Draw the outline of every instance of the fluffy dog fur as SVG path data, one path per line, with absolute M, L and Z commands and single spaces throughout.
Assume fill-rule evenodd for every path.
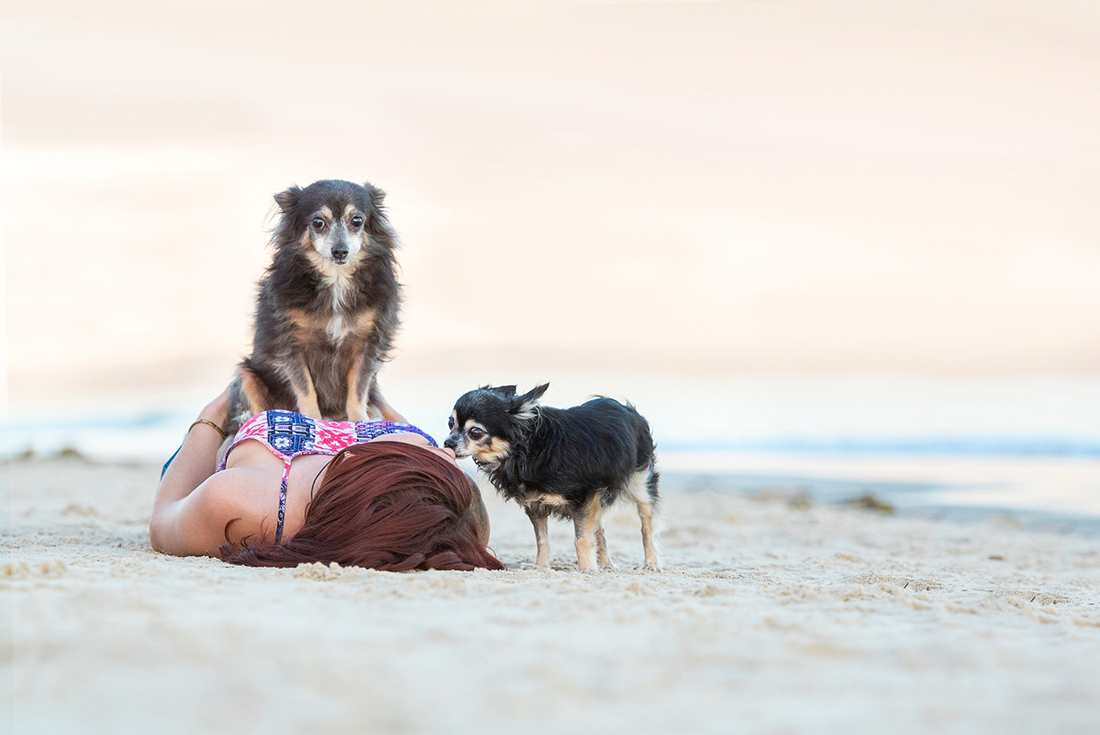
M 622 495 L 635 503 L 641 520 L 645 570 L 660 569 L 654 542 L 653 513 L 658 500 L 658 474 L 655 468 L 655 447 L 647 421 L 632 407 L 602 396 L 570 409 L 558 409 L 537 405 L 550 384 L 543 384 L 518 397 L 515 386 L 485 387 L 468 392 L 457 401 L 449 422 L 450 433 L 443 445 L 453 449 L 459 458 L 471 456 L 505 498 L 521 503 L 534 526 L 538 567 L 549 567 L 548 516 L 553 515 L 573 521 L 578 567 L 582 572 L 593 572 L 597 566 L 611 567 L 601 516 Z
M 252 355 L 241 362 L 231 395 L 231 429 L 251 415 L 273 408 L 294 410 L 317 419 L 358 421 L 393 413 L 379 391 L 376 378 L 382 362 L 388 358 L 399 320 L 400 290 L 395 273 L 396 238 L 383 209 L 384 192 L 368 183 L 360 185 L 345 181 L 323 179 L 304 188 L 292 187 L 274 196 L 281 214 L 272 239 L 274 251 L 273 261 L 259 282 Z

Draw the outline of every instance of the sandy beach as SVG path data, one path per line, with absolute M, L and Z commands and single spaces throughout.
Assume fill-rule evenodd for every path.
M 493 524 L 493 545 L 507 572 L 397 574 L 314 565 L 285 570 L 236 569 L 213 559 L 164 557 L 148 547 L 147 522 L 159 468 L 137 464 L 94 464 L 76 457 L 12 461 L 4 466 L 9 498 L 0 581 L 0 602 L 13 634 L 4 647 L 3 671 L 14 692 L 13 732 L 277 732 L 365 733 L 688 732 L 1095 733 L 1100 725 L 1100 552 L 1094 539 L 1025 530 L 1003 519 L 969 523 L 898 518 L 871 512 L 794 502 L 786 497 L 669 490 L 661 513 L 663 573 L 641 573 L 637 520 L 620 513 L 609 523 L 609 543 L 619 569 L 590 576 L 576 573 L 570 535 L 564 524 L 551 526 L 552 571 L 524 568 L 534 555 L 531 529 L 521 511 L 486 493 Z

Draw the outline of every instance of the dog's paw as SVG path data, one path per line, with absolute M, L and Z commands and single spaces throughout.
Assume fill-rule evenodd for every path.
M 649 572 L 660 572 L 662 567 L 657 563 L 646 563 L 641 566 L 642 571 Z

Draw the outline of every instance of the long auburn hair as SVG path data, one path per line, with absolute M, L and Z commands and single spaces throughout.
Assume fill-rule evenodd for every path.
M 308 508 L 303 526 L 292 538 L 279 544 L 268 541 L 240 545 L 224 544 L 219 551 L 224 562 L 253 566 L 292 567 L 302 563 L 321 562 L 391 571 L 422 569 L 469 570 L 477 568 L 500 570 L 506 567 L 485 547 L 479 532 L 479 521 L 487 523 L 481 499 L 474 483 L 459 468 L 433 453 L 403 442 L 369 442 L 345 448 L 333 458 Z

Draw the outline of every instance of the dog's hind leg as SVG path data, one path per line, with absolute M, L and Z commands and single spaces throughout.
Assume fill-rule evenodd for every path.
M 242 423 L 249 417 L 275 407 L 269 391 L 263 380 L 250 367 L 242 366 L 239 370 L 237 379 L 232 386 L 231 403 L 238 415 L 230 417 L 240 419 Z
M 215 455 L 215 466 L 220 466 L 240 427 L 251 417 L 266 410 L 276 407 L 266 384 L 245 360 L 238 368 L 237 372 L 229 387 L 229 402 L 227 422 L 222 428 L 226 436 Z
M 377 380 L 377 372 L 371 378 L 366 394 L 366 409 L 371 420 L 382 420 L 407 424 L 407 420 L 390 405 L 383 396 Z
M 377 410 L 380 414 L 382 419 L 386 421 L 401 423 L 408 423 L 407 419 L 395 410 L 382 396 L 380 392 L 375 392 L 369 405 L 373 409 Z
M 654 524 L 654 507 L 658 498 L 657 487 L 658 475 L 651 466 L 635 472 L 627 486 L 627 494 L 636 505 L 641 523 L 641 531 L 644 555 L 643 569 L 650 571 L 660 571 L 660 564 L 656 550 Z
M 648 503 L 638 504 L 638 510 L 641 521 L 641 529 L 644 554 L 644 562 L 643 569 L 650 571 L 660 571 L 660 563 L 656 552 L 654 534 L 652 505 Z
M 219 447 L 215 456 L 215 467 L 220 467 L 223 460 L 228 451 L 231 447 L 234 440 L 236 431 L 231 434 L 229 434 Z
M 536 510 L 526 505 L 525 510 L 532 523 L 535 532 L 537 552 L 536 561 L 537 566 L 544 569 L 549 568 L 550 554 L 550 547 L 548 537 L 548 512 Z
M 606 539 L 604 527 L 601 522 L 595 533 L 598 565 L 602 568 L 607 569 L 615 569 L 607 549 Z
M 575 545 L 578 561 L 578 568 L 581 572 L 590 573 L 595 572 L 597 568 L 596 545 L 596 531 L 602 527 L 601 519 L 603 511 L 599 493 L 594 493 L 591 499 L 584 504 L 573 516 L 575 532 Z

